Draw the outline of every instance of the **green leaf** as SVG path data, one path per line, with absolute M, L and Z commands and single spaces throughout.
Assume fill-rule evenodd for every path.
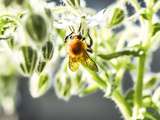
M 113 27 L 114 26 L 119 24 L 123 21 L 124 17 L 125 17 L 124 12 L 123 10 L 119 8 L 115 8 L 113 12 L 113 13 L 110 23 L 109 21 L 109 26 Z

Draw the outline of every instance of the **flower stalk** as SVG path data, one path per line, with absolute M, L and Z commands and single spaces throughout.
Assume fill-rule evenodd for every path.
M 145 63 L 145 55 L 144 55 L 140 57 L 138 61 L 138 72 L 137 79 L 135 85 L 135 93 L 134 100 L 135 108 L 136 118 L 138 116 L 140 108 L 142 107 L 142 98 L 143 84 L 144 73 Z
M 131 120 L 131 116 L 132 114 L 131 109 L 127 102 L 126 102 L 124 98 L 119 92 L 120 91 L 114 91 L 112 94 L 112 98 L 111 96 L 112 99 L 116 104 L 120 110 L 122 114 L 125 119 L 126 120 Z

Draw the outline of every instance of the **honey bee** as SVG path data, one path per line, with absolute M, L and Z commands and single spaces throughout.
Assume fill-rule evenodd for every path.
M 78 70 L 80 64 L 81 64 L 86 67 L 87 67 L 92 70 L 97 72 L 98 70 L 98 68 L 96 64 L 90 57 L 88 53 L 88 52 L 92 53 L 92 48 L 91 48 L 93 43 L 92 39 L 88 31 L 88 36 L 90 40 L 90 44 L 87 44 L 86 40 L 85 42 L 85 37 L 83 37 L 80 33 L 78 34 L 74 33 L 76 32 L 72 32 L 67 36 L 65 38 L 65 44 L 69 38 L 70 40 L 67 45 L 67 53 L 69 56 L 69 66 L 70 70 L 74 72 L 74 71 Z

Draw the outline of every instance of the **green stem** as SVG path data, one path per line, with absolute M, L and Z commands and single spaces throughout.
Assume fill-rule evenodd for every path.
M 141 9 L 141 7 L 138 2 L 137 0 L 129 0 L 127 1 L 131 2 L 134 7 L 135 7 L 136 11 L 137 11 Z
M 95 81 L 99 88 L 104 89 L 102 90 L 106 89 L 107 85 L 107 83 L 102 79 L 101 78 L 96 72 L 88 68 L 86 68 L 87 72 L 91 75 L 92 79 Z
M 80 95 L 80 96 L 84 96 L 95 92 L 98 88 L 98 86 L 96 85 L 92 85 L 84 89 Z
M 114 91 L 112 95 L 112 99 L 116 104 L 120 110 L 120 111 L 125 119 L 126 120 L 131 120 L 131 114 L 132 116 L 131 109 L 128 104 L 125 100 L 123 96 L 117 91 Z
M 134 50 L 123 50 L 125 51 L 121 51 L 109 54 L 99 54 L 98 56 L 102 57 L 101 58 L 109 60 L 115 58 L 123 56 L 127 56 L 131 55 L 136 56 L 140 56 L 141 54 L 141 50 L 136 50 L 138 51 Z
M 134 102 L 135 106 L 136 118 L 139 112 L 139 110 L 142 106 L 142 98 L 143 84 L 144 71 L 145 61 L 145 56 L 146 55 L 142 56 L 139 58 L 138 65 L 138 73 L 137 80 L 135 84 L 135 91 Z

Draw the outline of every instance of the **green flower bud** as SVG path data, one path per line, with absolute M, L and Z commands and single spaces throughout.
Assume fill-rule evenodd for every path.
M 39 91 L 41 94 L 45 92 L 49 85 L 49 78 L 48 74 L 41 74 L 39 78 L 38 87 Z
M 17 23 L 15 21 L 13 17 L 14 16 L 1 16 L 0 19 L 0 36 L 6 35 L 4 34 L 7 33 L 8 35 L 7 31 L 8 33 L 8 30 L 14 32 L 16 28 Z
M 40 73 L 43 71 L 46 65 L 46 61 L 39 61 L 37 68 L 37 71 Z
M 7 7 L 11 5 L 14 0 L 3 0 L 3 4 Z
M 157 77 L 155 76 L 151 77 L 147 82 L 144 82 L 144 88 L 147 89 L 154 88 L 155 84 L 156 86 L 157 81 Z
M 10 48 L 13 49 L 15 45 L 15 42 L 13 37 L 9 37 L 8 39 L 7 37 L 7 43 Z
M 155 23 L 154 25 L 153 23 L 153 27 L 152 36 L 153 36 L 158 32 L 160 31 L 160 23 Z
M 55 88 L 57 96 L 62 99 L 66 101 L 70 99 L 69 98 L 71 97 L 71 80 L 66 78 L 63 78 L 66 80 L 63 81 L 60 77 L 60 76 L 56 79 L 55 84 Z
M 152 18 L 152 14 L 150 10 L 149 9 L 145 9 L 141 15 L 144 19 L 149 20 Z
M 28 18 L 26 22 L 26 25 L 25 26 L 27 31 L 29 35 L 35 42 L 42 43 L 44 41 L 45 41 L 47 34 L 47 24 L 45 20 L 41 15 L 35 14 L 31 14 Z
M 81 3 L 80 4 L 80 0 L 63 0 L 65 4 L 66 4 L 73 7 L 79 7 Z
M 22 50 L 22 55 L 24 59 L 24 62 L 20 64 L 20 66 L 24 74 L 26 74 L 31 75 L 34 71 L 36 67 L 38 56 L 36 50 L 33 49 L 29 46 L 24 46 L 20 49 Z
M 54 44 L 50 41 L 47 41 L 43 47 L 42 48 L 42 54 L 45 60 L 50 60 L 52 58 L 54 50 L 53 45 Z
M 31 95 L 34 97 L 39 97 L 46 93 L 50 86 L 50 79 L 49 75 L 45 73 L 40 73 L 42 74 L 35 74 L 31 77 L 30 82 L 30 87 Z
M 119 24 L 123 21 L 124 17 L 125 17 L 124 12 L 122 9 L 118 8 L 114 9 L 114 10 L 113 14 L 109 23 L 110 24 L 108 25 L 112 27 Z
M 25 0 L 16 0 L 16 2 L 20 5 L 22 5 L 23 4 Z

